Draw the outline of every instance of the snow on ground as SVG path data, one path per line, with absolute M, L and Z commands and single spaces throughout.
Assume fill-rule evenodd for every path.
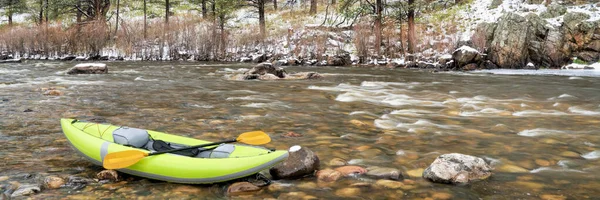
M 459 15 L 464 19 L 465 25 L 465 30 L 461 36 L 461 40 L 469 40 L 478 23 L 484 22 L 496 22 L 504 13 L 513 12 L 522 16 L 532 13 L 538 14 L 538 15 L 547 10 L 547 7 L 543 4 L 529 4 L 525 3 L 525 0 L 503 0 L 501 4 L 496 8 L 490 9 L 493 0 L 475 0 L 466 10 L 459 11 Z M 566 6 L 568 12 L 579 12 L 588 14 L 591 18 L 587 21 L 593 21 L 600 20 L 600 11 L 591 11 L 598 8 L 594 2 L 589 4 L 573 6 Z M 555 18 L 545 19 L 550 24 L 556 26 L 560 26 L 563 20 L 561 16 Z

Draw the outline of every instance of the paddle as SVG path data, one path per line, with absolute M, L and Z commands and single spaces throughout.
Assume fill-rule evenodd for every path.
M 268 143 L 271 141 L 270 137 L 265 133 L 261 131 L 253 131 L 251 132 L 246 132 L 241 134 L 235 139 L 226 140 L 218 142 L 211 143 L 175 149 L 163 151 L 151 152 L 150 153 L 137 150 L 129 150 L 110 153 L 105 156 L 103 162 L 103 167 L 107 169 L 114 169 L 125 168 L 134 164 L 145 157 L 184 150 L 204 147 L 217 145 L 225 143 L 239 142 L 247 144 L 256 145 L 260 145 Z M 199 152 L 209 150 L 213 148 L 199 150 L 201 151 Z

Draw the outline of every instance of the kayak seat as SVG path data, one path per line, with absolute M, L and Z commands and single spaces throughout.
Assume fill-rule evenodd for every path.
M 143 129 L 125 127 L 121 127 L 113 131 L 113 138 L 115 143 L 127 146 L 144 149 L 151 151 L 163 151 L 187 147 L 186 145 L 171 143 L 151 138 L 147 131 Z M 235 145 L 229 144 L 220 144 L 215 148 L 211 150 L 206 150 L 203 148 L 192 149 L 184 150 L 173 152 L 175 154 L 186 156 L 201 158 L 228 158 L 235 149 Z
M 139 148 L 143 148 L 147 144 L 150 139 L 149 135 L 147 131 L 142 129 L 125 127 L 121 127 L 112 132 L 113 138 L 115 143 L 127 146 Z

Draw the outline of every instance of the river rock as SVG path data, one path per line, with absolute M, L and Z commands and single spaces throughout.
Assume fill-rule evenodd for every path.
M 357 166 L 342 166 L 334 169 L 339 172 L 344 176 L 359 175 L 367 173 L 367 170 L 361 167 Z
M 48 90 L 44 91 L 43 95 L 52 96 L 60 96 L 64 94 L 62 91 L 54 89 L 50 89 L 52 90 Z
M 100 180 L 109 180 L 115 182 L 113 181 L 118 181 L 119 177 L 117 171 L 113 170 L 104 170 L 98 173 L 97 173 L 96 177 Z
M 331 169 L 322 169 L 324 170 L 319 170 L 316 174 L 317 178 L 319 181 L 328 182 L 334 182 L 336 181 L 343 176 L 341 172 Z
M 290 74 L 285 78 L 288 79 L 298 80 L 311 79 L 318 79 L 323 78 L 323 76 L 316 72 L 301 72 L 297 73 Z
M 333 159 L 329 161 L 329 166 L 342 166 L 347 165 L 347 161 L 341 158 L 333 158 Z
M 43 183 L 44 188 L 51 189 L 55 189 L 59 188 L 63 185 L 65 184 L 65 180 L 62 178 L 55 176 L 49 176 L 44 179 L 44 185 Z
M 458 66 L 460 68 L 461 68 L 466 65 L 471 63 L 475 63 L 480 55 L 480 53 L 475 49 L 471 47 L 467 46 L 461 46 L 461 47 L 457 49 L 453 52 L 452 57 L 455 62 Z
M 366 175 L 372 177 L 379 179 L 383 179 L 400 180 L 404 179 L 404 177 L 402 173 L 399 169 L 394 168 L 390 168 L 373 166 L 374 167 L 369 167 L 366 169 L 367 171 Z
M 257 65 L 245 73 L 246 75 L 253 74 L 264 75 L 268 74 L 272 74 L 280 78 L 285 78 L 285 77 L 287 73 L 283 68 L 275 67 L 270 63 L 262 63 Z
M 274 179 L 293 179 L 311 175 L 319 168 L 320 162 L 318 156 L 308 148 L 296 145 L 289 148 L 289 157 L 285 161 L 278 164 L 269 170 Z
M 457 153 L 440 155 L 423 173 L 423 177 L 433 182 L 442 183 L 468 183 L 474 180 L 482 180 L 487 178 L 492 175 L 492 167 L 481 158 Z
M 72 68 L 67 71 L 67 74 L 71 74 L 69 75 L 76 74 L 107 74 L 108 72 L 108 68 L 106 64 L 102 63 L 82 63 L 76 65 Z
M 41 190 L 39 185 L 29 184 L 25 184 L 20 186 L 11 194 L 11 198 L 14 198 L 19 197 L 32 195 L 37 193 L 41 191 Z
M 236 182 L 228 187 L 227 191 L 227 195 L 229 196 L 233 196 L 242 195 L 250 193 L 257 191 L 259 191 L 261 188 L 254 185 L 248 182 Z

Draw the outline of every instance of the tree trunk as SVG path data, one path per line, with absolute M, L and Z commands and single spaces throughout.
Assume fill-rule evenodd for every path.
M 42 24 L 43 22 L 43 18 L 44 4 L 44 0 L 41 0 L 39 1 L 40 5 L 39 20 L 39 24 Z M 79 13 L 78 11 L 77 13 Z
M 10 26 L 12 26 L 13 20 L 12 21 L 13 15 L 13 10 L 12 6 L 13 8 L 12 1 L 14 0 L 8 0 L 7 5 L 5 8 L 5 11 L 8 10 L 7 12 L 8 24 Z
M 44 8 L 45 12 L 45 22 L 48 23 L 49 19 L 49 10 L 48 12 L 49 4 L 49 0 L 45 0 L 45 6 L 44 4 L 45 10 Z
M 311 0 L 310 7 L 310 9 L 309 14 L 312 15 L 316 14 L 317 12 L 317 0 Z
M 220 19 L 219 27 L 220 31 L 220 47 L 221 57 L 225 58 L 224 57 L 226 52 L 226 44 L 225 46 L 226 38 L 224 26 L 225 22 L 225 18 L 224 14 L 221 14 Z
M 202 0 L 201 3 L 202 13 L 202 17 L 205 18 L 206 18 L 207 12 L 206 4 L 206 0 Z
M 336 4 L 336 0 L 331 0 L 331 4 L 334 5 Z
M 258 3 L 259 20 L 260 32 L 261 40 L 264 40 L 266 37 L 266 32 L 265 13 L 265 0 L 259 0 Z
M 82 12 L 77 11 L 79 12 L 76 13 L 76 21 L 78 24 L 82 22 Z M 76 6 L 79 8 L 81 8 L 81 0 L 77 0 L 77 2 Z M 41 17 L 43 9 L 42 9 L 40 13 L 40 17 Z
M 144 40 L 148 39 L 147 38 L 147 7 L 146 3 L 147 5 L 147 0 L 143 0 L 143 4 L 144 20 L 144 32 L 143 30 Z
M 408 53 L 412 54 L 415 53 L 416 48 L 415 29 L 415 24 L 414 20 L 415 16 L 414 3 L 415 0 L 408 0 L 408 4 L 409 8 L 408 13 Z
M 274 9 L 276 12 L 277 8 L 277 0 L 273 0 Z
M 383 7 L 382 4 L 382 0 L 376 0 L 376 5 L 375 10 L 376 15 L 375 18 L 375 26 L 374 24 L 375 32 L 375 44 L 374 46 L 376 55 L 379 55 L 382 39 L 381 40 L 382 34 L 382 11 Z
M 119 23 L 119 14 L 120 4 L 120 0 L 117 0 L 116 16 L 116 20 L 115 35 L 116 36 L 118 31 Z
M 165 19 L 166 25 L 168 28 L 169 18 L 170 2 L 169 0 L 165 0 Z

